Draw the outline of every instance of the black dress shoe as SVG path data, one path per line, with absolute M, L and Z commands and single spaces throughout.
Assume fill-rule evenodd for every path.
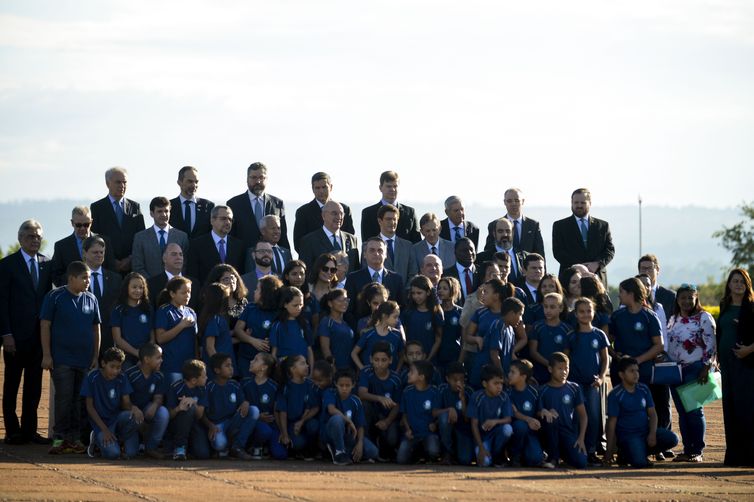
M 52 440 L 41 435 L 35 432 L 32 436 L 28 437 L 28 442 L 38 445 L 50 445 L 52 442 Z
M 28 442 L 24 436 L 20 434 L 15 434 L 7 435 L 4 440 L 4 443 L 8 445 L 22 445 Z

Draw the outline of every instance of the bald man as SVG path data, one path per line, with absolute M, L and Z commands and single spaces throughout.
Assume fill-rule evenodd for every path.
M 309 233 L 302 238 L 298 258 L 304 262 L 310 270 L 317 258 L 324 253 L 333 253 L 339 251 L 345 251 L 349 257 L 349 266 L 351 271 L 359 269 L 359 253 L 357 237 L 341 229 L 344 219 L 344 211 L 342 205 L 337 202 L 330 200 L 322 208 L 323 227 Z

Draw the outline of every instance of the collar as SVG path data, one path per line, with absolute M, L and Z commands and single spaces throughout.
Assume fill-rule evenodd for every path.
M 110 202 L 111 206 L 117 202 L 118 203 L 124 203 L 125 201 L 125 197 L 119 200 L 114 199 L 109 193 L 108 196 L 107 196 Z
M 389 239 L 393 241 L 394 244 L 396 241 L 396 235 L 395 235 L 391 237 L 385 236 L 382 232 L 381 234 L 380 232 L 379 236 L 386 244 Z
M 262 194 L 258 196 L 253 193 L 248 189 L 247 190 L 247 194 L 251 203 L 253 204 L 256 199 L 259 199 L 264 207 L 264 203 L 265 193 L 262 193 Z
M 37 263 L 38 262 L 37 255 L 33 256 L 30 255 L 26 253 L 23 249 L 19 249 L 24 258 L 24 261 L 27 265 L 28 267 L 28 263 L 30 259 L 34 259 Z
M 185 198 L 182 194 L 179 194 L 179 199 L 182 207 L 186 201 L 192 202 L 192 203 L 196 204 L 196 197 L 189 199 Z
M 426 244 L 429 251 L 431 252 L 433 246 L 439 253 L 440 242 L 439 238 L 437 242 L 438 243 L 433 244 L 429 243 L 430 242 L 425 239 L 424 240 L 425 244 Z
M 455 263 L 456 267 L 460 277 L 462 275 L 467 267 L 472 274 L 475 272 L 475 266 L 473 263 L 468 267 L 463 266 L 463 265 L 458 262 Z
M 221 237 L 212 230 L 211 235 L 215 244 L 215 246 L 218 246 L 221 239 L 224 240 L 226 245 L 228 244 L 228 236 L 226 235 L 225 237 Z
M 381 205 L 385 205 L 390 204 L 398 208 L 399 206 L 399 204 L 397 200 L 393 202 L 386 201 L 385 199 L 381 199 L 380 201 Z
M 168 270 L 164 270 L 165 273 L 167 277 L 168 281 L 175 277 L 179 277 L 182 276 L 182 273 L 174 274 L 170 273 Z
M 385 268 L 384 267 L 380 270 L 376 270 L 368 266 L 367 267 L 370 278 L 375 274 L 373 273 L 378 273 L 380 277 L 384 279 Z
M 330 241 L 332 240 L 334 233 L 330 231 L 324 224 L 322 228 L 325 233 Z M 340 228 L 337 232 L 338 235 L 337 235 L 340 239 Z
M 533 286 L 529 283 L 526 280 L 525 283 L 526 286 L 531 292 L 536 293 L 537 287 Z
M 102 266 L 101 266 L 96 269 L 90 269 L 91 274 L 98 273 L 102 276 L 104 275 L 102 272 Z
M 504 216 L 511 222 L 518 221 L 519 224 L 522 224 L 523 217 L 522 215 L 517 218 L 513 218 L 513 217 L 507 214 Z
M 584 220 L 586 220 L 587 225 L 591 224 L 590 223 L 590 216 L 588 213 L 587 215 L 583 217 Z M 578 224 L 581 222 L 582 217 L 577 217 L 574 213 L 573 216 L 577 223 Z
M 325 203 L 322 203 L 315 197 L 314 201 L 319 207 L 321 210 L 324 207 Z
M 158 233 L 162 230 L 164 231 L 166 236 L 168 235 L 172 227 L 171 227 L 168 223 L 164 229 L 162 229 L 155 224 L 152 227 L 159 240 L 160 233 Z

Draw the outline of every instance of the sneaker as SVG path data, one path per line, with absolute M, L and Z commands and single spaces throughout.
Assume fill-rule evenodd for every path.
M 163 453 L 156 449 L 152 449 L 148 450 L 145 450 L 144 453 L 145 456 L 155 460 L 163 460 L 165 456 L 164 455 Z
M 666 457 L 664 453 L 662 452 L 655 454 L 655 460 L 659 462 L 667 460 L 666 459 Z
M 229 452 L 229 456 L 233 458 L 236 458 L 242 460 L 247 460 L 247 461 L 252 459 L 252 456 L 246 452 L 246 451 L 241 448 L 232 448 Z
M 328 443 L 326 446 L 328 451 L 330 454 L 333 461 L 333 463 L 337 465 L 336 458 L 336 454 L 334 450 L 330 444 Z
M 48 451 L 48 454 L 54 454 L 56 455 L 64 453 L 64 449 L 68 447 L 66 443 L 63 439 L 54 439 L 51 446 Z
M 229 455 L 229 450 L 227 449 L 219 451 L 217 453 L 219 459 L 227 458 Z
M 94 431 L 93 431 L 89 433 L 89 445 L 86 449 L 86 454 L 89 455 L 89 458 L 94 458 L 95 450 L 96 446 L 97 448 L 97 443 L 94 439 Z
M 694 462 L 694 463 L 703 461 L 703 456 L 700 454 L 689 454 L 681 453 L 683 454 L 676 455 L 672 462 Z
M 587 465 L 590 467 L 601 467 L 603 463 L 601 459 L 598 457 L 596 453 L 590 453 L 587 460 Z
M 262 460 L 263 458 L 263 452 L 262 448 L 258 447 L 253 447 L 251 450 L 251 458 L 254 460 Z
M 547 461 L 544 461 L 539 464 L 539 467 L 546 469 L 551 469 L 549 470 L 555 469 L 555 465 L 551 462 Z
M 174 449 L 173 456 L 173 460 L 176 461 L 186 461 L 187 459 L 186 452 L 186 448 L 184 447 L 177 447 Z
M 343 451 L 336 451 L 334 458 L 334 464 L 342 466 L 351 464 L 352 462 L 350 456 Z
M 667 459 L 672 459 L 676 457 L 676 454 L 671 450 L 667 450 L 663 452 L 664 457 Z

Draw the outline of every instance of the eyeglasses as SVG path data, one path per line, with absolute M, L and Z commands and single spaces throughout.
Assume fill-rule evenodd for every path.
M 331 267 L 323 266 L 321 270 L 324 272 L 335 273 L 337 272 L 337 267 Z
M 272 250 L 264 249 L 260 249 L 253 251 L 258 254 L 267 254 L 272 255 L 273 253 L 273 251 Z
M 87 228 L 91 226 L 91 222 L 87 222 L 85 223 L 76 223 L 74 224 L 75 228 Z
M 688 290 L 695 292 L 698 290 L 697 285 L 694 284 L 684 283 L 680 285 L 679 289 L 683 289 Z

